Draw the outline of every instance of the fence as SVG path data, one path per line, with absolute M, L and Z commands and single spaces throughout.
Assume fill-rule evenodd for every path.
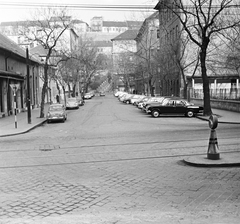
M 225 88 L 223 89 L 210 89 L 210 97 L 211 99 L 228 100 L 240 100 L 240 88 Z M 192 89 L 192 91 L 191 98 L 202 99 L 203 99 L 203 89 Z

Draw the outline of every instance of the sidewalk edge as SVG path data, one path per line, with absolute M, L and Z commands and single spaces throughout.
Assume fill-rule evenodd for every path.
M 43 125 L 46 121 L 47 120 L 44 120 L 40 122 L 32 127 L 27 129 L 27 130 L 16 133 L 8 134 L 4 135 L 0 135 L 0 137 L 6 137 L 19 135 L 27 133 L 36 128 Z

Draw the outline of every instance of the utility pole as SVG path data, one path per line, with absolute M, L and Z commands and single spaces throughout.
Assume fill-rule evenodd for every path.
M 29 65 L 29 55 L 28 48 L 26 48 L 26 56 L 27 72 L 27 110 L 28 124 L 31 124 L 31 107 L 30 103 L 31 105 L 30 94 L 30 76 L 29 72 L 30 74 Z

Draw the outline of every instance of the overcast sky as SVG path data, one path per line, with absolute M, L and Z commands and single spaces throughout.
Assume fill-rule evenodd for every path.
M 147 15 L 147 11 L 152 10 L 153 13 L 153 7 L 157 4 L 158 0 L 42 0 L 38 1 L 32 0 L 0 0 L 0 22 L 13 21 L 18 21 L 31 19 L 30 11 L 34 10 L 34 7 L 39 7 L 40 4 L 59 4 L 69 6 L 69 4 L 88 5 L 94 5 L 92 6 L 101 5 L 106 5 L 110 6 L 114 5 L 132 6 L 154 6 L 149 8 L 150 9 L 145 11 L 139 10 L 129 10 L 111 9 L 107 10 L 101 9 L 83 9 L 70 7 L 69 10 L 70 14 L 75 18 L 82 20 L 89 23 L 91 18 L 95 16 L 103 16 L 105 20 L 117 21 L 132 20 L 141 20 Z M 38 4 L 38 6 L 33 6 L 33 4 Z

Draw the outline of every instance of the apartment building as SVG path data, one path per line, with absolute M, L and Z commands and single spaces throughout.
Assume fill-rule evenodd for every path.
M 159 57 L 158 59 L 160 41 L 159 43 L 159 24 L 158 11 L 147 17 L 140 28 L 136 38 L 137 46 L 137 72 L 135 77 L 136 87 L 136 91 L 139 93 L 144 93 L 150 95 L 160 94 L 159 81 L 160 79 L 158 71 L 159 65 Z

